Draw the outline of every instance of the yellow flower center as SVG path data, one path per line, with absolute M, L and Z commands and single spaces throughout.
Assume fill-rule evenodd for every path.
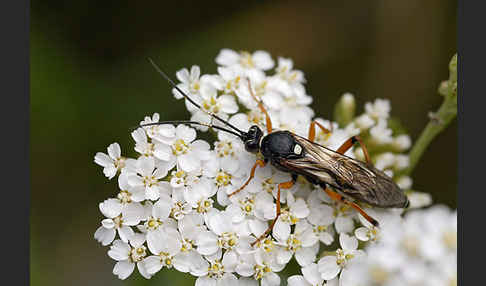
M 240 57 L 239 61 L 240 65 L 246 68 L 254 68 L 255 66 L 250 53 L 246 51 L 242 51 L 241 53 L 240 51 Z
M 172 147 L 174 156 L 175 155 L 185 154 L 188 152 L 189 148 L 187 144 L 185 143 L 183 139 L 179 139 L 177 140 L 176 140 Z
M 216 184 L 218 187 L 225 186 L 229 185 L 231 181 L 232 175 L 223 171 L 219 171 L 217 175 L 215 179 L 216 179 Z

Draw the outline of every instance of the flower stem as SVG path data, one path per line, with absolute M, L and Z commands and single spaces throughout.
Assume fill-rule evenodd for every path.
M 439 93 L 444 96 L 444 101 L 437 112 L 429 114 L 430 120 L 413 146 L 409 155 L 410 163 L 409 167 L 403 172 L 407 175 L 410 175 L 420 159 L 422 155 L 434 138 L 448 126 L 457 115 L 457 53 L 452 59 L 449 65 L 450 73 L 449 80 L 442 82 L 439 88 Z

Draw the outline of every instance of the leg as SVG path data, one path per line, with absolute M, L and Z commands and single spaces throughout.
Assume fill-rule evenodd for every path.
M 292 180 L 287 182 L 279 183 L 278 185 L 278 189 L 276 203 L 277 207 L 276 208 L 276 216 L 275 218 L 267 230 L 254 242 L 250 245 L 252 246 L 259 242 L 262 239 L 269 235 L 273 228 L 277 220 L 281 213 L 280 196 L 280 192 L 281 188 L 285 189 L 289 189 L 293 186 L 295 182 L 294 178 L 292 178 Z
M 268 134 L 272 132 L 272 125 L 271 120 L 266 110 L 263 105 L 263 103 L 259 100 L 257 98 L 254 94 L 252 88 L 251 89 L 251 84 L 249 79 L 247 79 L 248 81 L 248 86 L 250 93 L 254 100 L 258 103 L 258 107 L 260 108 L 261 112 L 265 114 L 266 118 L 266 122 L 267 132 Z
M 349 201 L 341 195 L 333 191 L 326 187 L 324 190 L 328 196 L 332 199 L 336 201 L 341 202 L 350 206 L 357 210 L 364 218 L 374 226 L 378 226 L 379 223 L 375 219 L 370 216 L 360 207 L 355 203 Z
M 258 159 L 255 163 L 251 170 L 249 179 L 238 189 L 235 191 L 229 194 L 228 197 L 229 197 L 239 192 L 245 188 L 254 177 L 254 176 L 256 169 L 257 166 L 263 167 L 265 166 L 265 162 L 262 160 Z
M 312 142 L 314 142 L 315 136 L 315 125 L 316 125 L 326 134 L 331 134 L 331 131 L 326 128 L 318 122 L 314 120 L 313 122 L 312 120 L 310 127 L 308 135 L 308 140 Z M 332 123 L 331 126 L 332 128 Z
M 352 136 L 351 138 L 347 140 L 341 145 L 336 152 L 342 154 L 343 154 L 347 151 L 357 142 L 359 143 L 361 148 L 362 148 L 366 161 L 369 164 L 371 164 L 371 161 L 367 149 L 363 143 L 359 136 Z

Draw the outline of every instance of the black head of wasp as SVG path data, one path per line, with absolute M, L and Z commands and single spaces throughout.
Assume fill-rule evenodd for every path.
M 311 122 L 307 139 L 289 131 L 276 131 L 272 129 L 272 122 L 263 104 L 253 93 L 249 79 L 248 86 L 251 95 L 258 104 L 258 108 L 265 115 L 267 135 L 256 125 L 251 126 L 247 132 L 241 130 L 211 112 L 205 111 L 173 82 L 150 58 L 151 63 L 160 74 L 182 95 L 192 104 L 207 113 L 210 117 L 223 123 L 226 127 L 192 121 L 168 121 L 145 124 L 140 126 L 171 124 L 177 124 L 200 125 L 220 130 L 234 135 L 241 139 L 247 151 L 256 154 L 261 153 L 263 160 L 257 159 L 251 170 L 248 180 L 238 189 L 228 195 L 231 196 L 243 190 L 253 178 L 257 167 L 262 167 L 269 163 L 278 169 L 291 174 L 292 180 L 278 184 L 276 204 L 276 216 L 271 225 L 253 244 L 266 237 L 271 231 L 281 212 L 280 199 L 281 189 L 290 189 L 296 181 L 298 176 L 302 176 L 312 184 L 320 186 L 331 199 L 350 206 L 356 210 L 368 221 L 374 226 L 378 226 L 378 221 L 367 214 L 355 201 L 383 208 L 406 208 L 409 204 L 408 198 L 392 179 L 383 172 L 372 166 L 368 152 L 358 135 L 347 140 L 335 151 L 314 142 L 316 125 L 325 133 L 332 132 L 316 121 Z M 362 162 L 344 155 L 355 143 L 359 143 L 364 154 L 366 162 Z M 329 186 L 333 187 L 332 191 Z

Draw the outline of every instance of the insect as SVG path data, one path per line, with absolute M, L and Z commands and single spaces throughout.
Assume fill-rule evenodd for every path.
M 264 159 L 257 159 L 250 171 L 250 176 L 242 186 L 228 196 L 234 195 L 244 189 L 254 177 L 257 168 L 270 164 L 280 170 L 291 174 L 291 181 L 278 183 L 276 205 L 276 217 L 268 228 L 253 244 L 266 237 L 271 231 L 281 213 L 280 196 L 282 189 L 290 189 L 297 180 L 298 176 L 302 176 L 312 184 L 320 186 L 329 197 L 334 200 L 350 206 L 356 210 L 368 221 L 374 226 L 378 226 L 378 221 L 371 217 L 358 205 L 356 201 L 383 208 L 407 208 L 409 204 L 408 198 L 392 179 L 383 172 L 372 166 L 368 152 L 359 136 L 353 136 L 347 140 L 335 151 L 314 142 L 316 126 L 326 133 L 332 132 L 316 121 L 312 121 L 307 138 L 298 135 L 288 131 L 273 130 L 271 120 L 263 104 L 253 93 L 249 79 L 248 86 L 252 97 L 256 101 L 261 112 L 265 115 L 267 135 L 256 125 L 251 126 L 248 131 L 241 130 L 214 114 L 205 110 L 185 93 L 149 58 L 150 62 L 161 75 L 183 96 L 191 103 L 225 125 L 224 127 L 192 121 L 168 121 L 145 124 L 140 126 L 168 124 L 184 124 L 205 126 L 227 132 L 236 136 L 241 139 L 247 151 L 256 154 L 260 153 Z M 359 143 L 364 153 L 366 162 L 359 161 L 343 154 L 355 144 Z

